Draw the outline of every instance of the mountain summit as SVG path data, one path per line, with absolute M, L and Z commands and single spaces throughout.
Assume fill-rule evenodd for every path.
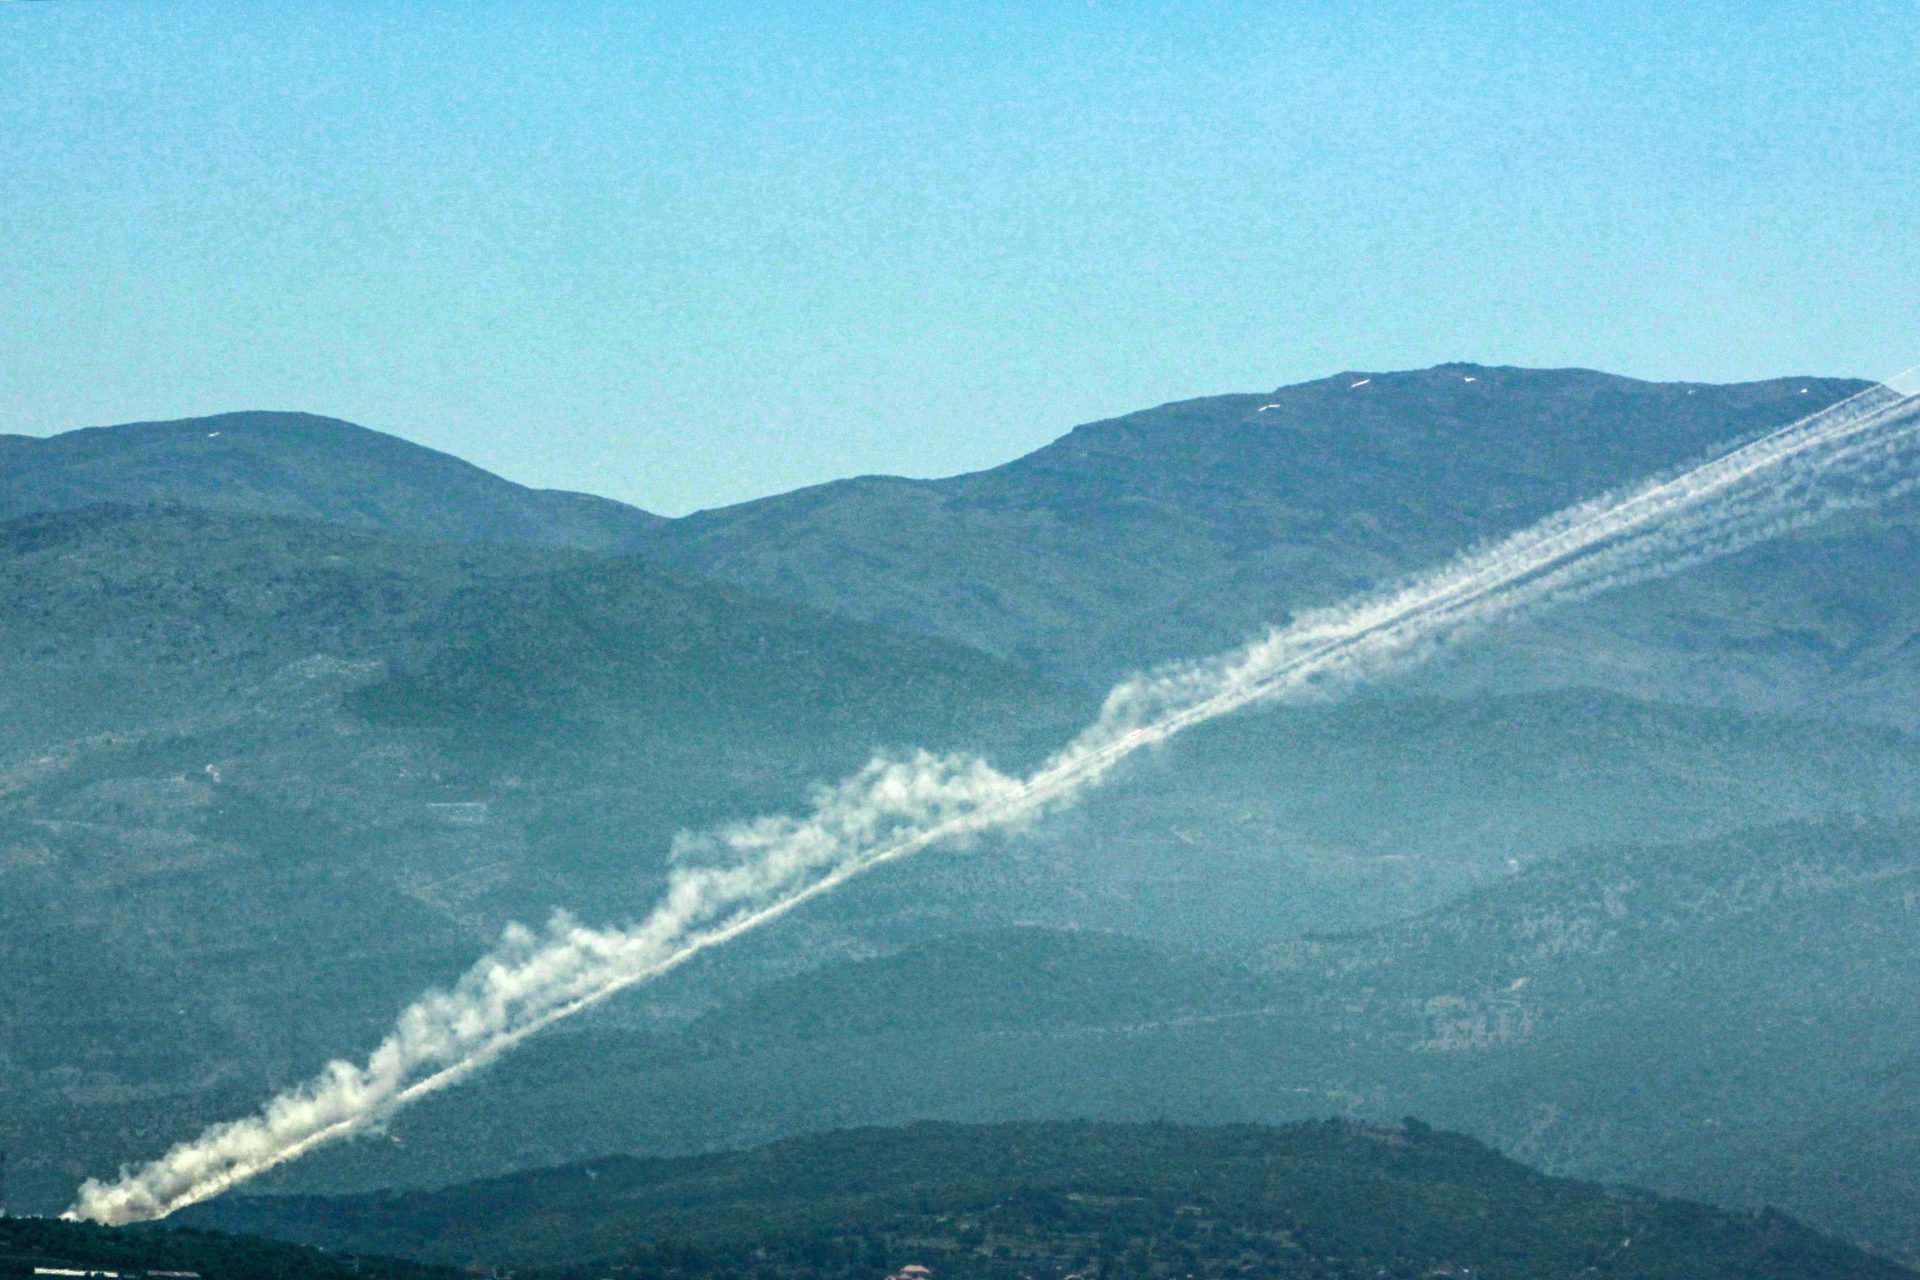
M 611 500 L 584 494 L 525 488 L 447 454 L 338 419 L 300 413 L 248 411 L 199 418 L 84 429 L 45 438 L 0 436 L 0 520 L 106 503 L 164 503 L 248 514 L 301 517 L 436 541 L 483 542 L 589 550 L 627 550 L 659 517 Z

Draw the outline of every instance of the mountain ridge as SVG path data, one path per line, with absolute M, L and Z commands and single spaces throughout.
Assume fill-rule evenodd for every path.
M 427 539 L 623 551 L 660 517 L 601 496 L 523 487 L 445 452 L 339 419 L 301 412 L 250 410 L 193 418 L 82 428 L 46 437 L 0 437 L 0 520 L 115 501 L 139 504 L 170 501 L 211 509 L 311 518 Z
M 1577 500 L 1691 462 L 1735 441 L 1787 423 L 1870 384 L 1840 379 L 1775 379 L 1749 384 L 1647 383 L 1586 370 L 1535 370 L 1454 364 L 1420 370 L 1318 379 L 1269 392 L 1199 397 L 1076 427 L 1050 444 L 994 468 L 936 480 L 860 477 L 679 518 L 647 532 L 647 552 L 694 573 L 910 630 L 932 630 L 1070 679 L 1107 682 L 1136 667 L 1226 647 L 1303 607 L 1325 604 L 1442 561 L 1474 542 L 1506 533 Z
M 1410 1120 L 1391 1126 L 1322 1121 L 1285 1127 L 1067 1122 L 973 1126 L 933 1123 L 821 1133 L 739 1152 L 653 1161 L 618 1158 L 439 1190 L 334 1200 L 237 1199 L 205 1205 L 182 1216 L 302 1240 L 450 1262 L 561 1267 L 663 1259 L 663 1246 L 750 1257 L 777 1275 L 842 1274 L 841 1237 L 877 1242 L 870 1267 L 931 1262 L 936 1275 L 1078 1274 L 1219 1277 L 1241 1274 L 1346 1277 L 1461 1275 L 1734 1277 L 1909 1276 L 1902 1266 L 1835 1245 L 1780 1213 L 1743 1214 L 1541 1176 L 1472 1141 Z M 1144 1266 L 1120 1255 L 1138 1249 Z

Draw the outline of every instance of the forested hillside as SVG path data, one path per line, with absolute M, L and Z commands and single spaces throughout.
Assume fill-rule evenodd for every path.
M 246 1200 L 212 1205 L 193 1216 L 341 1246 L 378 1248 L 447 1261 L 511 1260 L 535 1275 L 760 1276 L 854 1280 L 916 1265 L 939 1277 L 1219 1278 L 1252 1275 L 1380 1280 L 1446 1275 L 1545 1280 L 1590 1276 L 1676 1280 L 1893 1280 L 1913 1273 L 1823 1237 L 1778 1212 L 1732 1213 L 1647 1194 L 1544 1177 L 1471 1141 L 1410 1120 L 1392 1127 L 1324 1121 L 1285 1128 L 1061 1123 L 965 1127 L 929 1124 L 818 1135 L 745 1152 L 663 1161 L 616 1159 L 423 1193 L 329 1200 Z

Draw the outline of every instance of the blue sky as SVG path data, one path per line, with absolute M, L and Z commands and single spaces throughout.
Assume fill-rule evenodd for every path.
M 1176 398 L 1447 360 L 1601 367 L 1649 378 L 1735 379 L 1788 373 L 1887 374 L 1920 359 L 1920 5 L 1422 5 L 994 5 L 196 4 L 56 0 L 0 4 L 0 430 L 42 434 L 84 425 L 265 406 L 336 414 L 454 452 L 525 483 L 587 489 L 674 514 L 857 472 L 940 474 L 995 464 L 1084 421 Z

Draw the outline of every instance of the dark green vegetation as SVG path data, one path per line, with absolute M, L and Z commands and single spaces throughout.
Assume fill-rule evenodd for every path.
M 0 1218 L 0 1278 L 29 1277 L 38 1268 L 111 1271 L 129 1277 L 197 1272 L 205 1280 L 377 1280 L 451 1280 L 462 1273 L 449 1267 L 376 1257 L 333 1256 L 311 1247 L 205 1231 L 152 1229 L 120 1230 L 43 1218 Z
M 1325 1121 L 1282 1128 L 1058 1123 L 970 1127 L 936 1124 L 824 1134 L 739 1153 L 660 1161 L 619 1158 L 437 1191 L 336 1199 L 249 1199 L 210 1205 L 195 1215 L 293 1238 L 459 1263 L 514 1261 L 541 1275 L 872 1277 L 916 1263 L 944 1277 L 1365 1277 L 1661 1277 L 1665 1280 L 1911 1276 L 1910 1271 L 1823 1237 L 1778 1212 L 1744 1213 L 1543 1176 L 1466 1139 L 1411 1121 L 1393 1128 Z
M 429 539 L 616 551 L 628 547 L 659 518 L 626 505 L 586 494 L 525 489 L 456 458 L 347 422 L 301 413 L 241 412 L 202 418 L 72 431 L 47 439 L 0 435 L 0 520 L 111 503 L 169 502 L 209 510 L 304 518 Z
M 604 924 L 648 909 L 676 830 L 803 804 L 806 791 L 886 750 L 931 746 L 1025 768 L 1082 722 L 1107 678 L 1138 661 L 1231 643 L 1263 623 L 1430 563 L 1554 508 L 1799 416 L 1857 384 L 1649 385 L 1597 374 L 1447 367 L 1179 404 L 1088 427 L 1006 468 L 945 481 L 858 480 L 675 522 L 519 487 L 389 437 L 302 415 L 247 415 L 1 442 L 0 634 L 0 1144 L 15 1151 L 17 1204 L 57 1211 L 80 1179 L 148 1155 L 373 1042 L 408 997 L 457 975 L 513 918 L 537 923 L 558 906 Z M 1268 710 L 1208 726 L 1131 765 L 1082 806 L 1021 833 L 903 862 L 559 1031 L 369 1141 L 300 1163 L 274 1185 L 301 1190 L 423 1184 L 602 1154 L 704 1151 L 845 1124 L 934 1117 L 1249 1120 L 1421 1114 L 1552 1169 L 1794 1211 L 1905 1256 L 1920 1256 L 1920 1034 L 1910 828 L 1920 787 L 1920 509 L 1910 500 L 1489 636 L 1342 704 Z

